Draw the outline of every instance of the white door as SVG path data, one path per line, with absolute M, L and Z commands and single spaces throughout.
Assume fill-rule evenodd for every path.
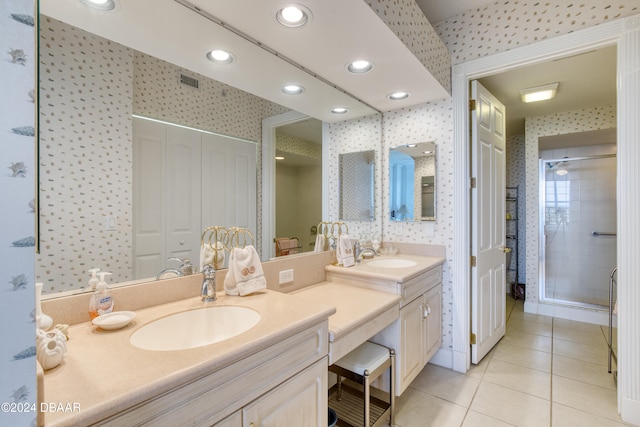
M 472 98 L 475 102 L 475 108 L 472 112 L 472 159 L 471 172 L 477 183 L 472 190 L 472 256 L 475 256 L 475 267 L 472 267 L 471 342 L 472 363 L 478 363 L 504 335 L 506 319 L 505 307 L 506 291 L 505 240 L 505 109 L 502 103 L 476 81 L 472 81 Z

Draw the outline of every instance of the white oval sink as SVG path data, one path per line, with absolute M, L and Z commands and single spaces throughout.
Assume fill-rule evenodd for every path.
M 130 339 L 130 343 L 134 346 L 142 349 L 159 351 L 180 350 L 188 349 L 216 343 L 236 336 L 250 329 L 258 323 L 261 318 L 260 314 L 250 308 L 235 306 L 215 306 L 176 313 L 149 323 L 134 332 Z
M 411 260 L 396 258 L 387 258 L 383 259 L 379 259 L 370 261 L 366 264 L 372 267 L 389 268 L 402 268 L 411 267 L 417 265 L 417 263 Z

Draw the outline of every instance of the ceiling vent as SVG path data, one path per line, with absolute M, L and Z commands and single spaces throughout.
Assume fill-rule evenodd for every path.
M 196 78 L 180 73 L 179 76 L 179 80 L 181 84 L 197 89 L 199 88 L 199 82 Z

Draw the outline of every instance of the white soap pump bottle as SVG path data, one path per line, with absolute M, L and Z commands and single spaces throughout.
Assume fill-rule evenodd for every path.
M 107 285 L 104 279 L 105 275 L 112 275 L 108 272 L 98 272 L 100 279 L 96 287 L 96 290 L 91 297 L 89 305 L 89 314 L 92 319 L 101 315 L 112 312 L 114 307 L 114 301 L 108 290 Z
M 91 274 L 91 277 L 88 282 L 89 287 L 91 291 L 95 291 L 96 289 L 97 284 L 99 283 L 99 278 L 98 280 L 97 274 L 100 270 L 100 268 L 93 268 L 88 270 Z

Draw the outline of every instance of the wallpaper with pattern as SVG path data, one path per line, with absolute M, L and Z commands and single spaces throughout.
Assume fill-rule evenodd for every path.
M 322 145 L 301 139 L 276 130 L 276 150 L 282 151 L 314 159 L 322 159 Z
M 447 48 L 440 39 L 432 26 L 426 18 L 414 0 L 366 0 L 380 18 L 396 35 L 442 86 L 447 92 L 451 93 L 451 76 L 450 72 L 451 62 L 451 57 Z
M 35 214 L 34 195 L 36 170 L 34 149 L 35 121 L 34 107 L 35 73 L 34 6 L 32 0 L 8 0 L 0 3 L 0 73 L 3 82 L 0 109 L 0 189 L 3 196 L 3 207 L 0 211 L 0 257 L 2 264 L 0 275 L 0 312 L 3 320 L 0 324 L 0 334 L 3 338 L 3 343 L 0 347 L 0 402 L 15 406 L 35 404 L 36 398 L 35 372 L 36 368 L 34 306 L 35 284 L 34 275 Z M 29 410 L 22 412 L 8 412 L 3 404 L 0 414 L 0 426 L 28 426 L 35 420 L 36 414 Z
M 635 0 L 545 0 L 501 0 L 487 6 L 470 10 L 448 19 L 434 24 L 434 28 L 450 52 L 452 64 L 457 64 L 557 36 L 623 17 L 640 13 L 640 4 Z
M 44 16 L 41 26 L 41 75 L 47 75 L 41 79 L 41 190 L 42 252 L 37 258 L 38 280 L 44 282 L 44 293 L 76 289 L 86 286 L 89 268 L 97 267 L 112 272 L 111 281 L 117 282 L 131 279 L 132 223 L 132 160 L 131 113 L 260 142 L 262 118 L 286 112 L 286 108 L 197 74 Z M 199 80 L 199 90 L 178 83 L 181 72 Z M 106 215 L 114 216 L 117 221 L 116 231 L 106 231 Z M 261 235 L 261 210 L 258 210 L 258 240 Z M 261 179 L 256 190 L 261 194 Z
M 538 287 L 539 283 L 538 274 L 539 216 L 538 198 L 539 166 L 538 137 L 565 134 L 616 127 L 616 105 L 609 105 L 595 108 L 591 108 L 557 114 L 527 118 L 525 122 L 525 145 L 526 191 L 528 195 L 526 199 L 526 240 L 527 244 L 526 263 L 526 301 L 538 303 L 539 295 Z
M 508 240 L 506 244 L 514 250 L 510 267 L 515 270 L 517 257 L 518 279 L 518 283 L 526 283 L 526 241 L 525 237 L 526 197 L 525 142 L 525 135 L 509 136 L 506 142 L 506 187 L 518 187 L 517 193 L 518 199 L 518 210 L 515 209 L 515 205 L 511 206 L 507 205 L 507 212 L 511 213 L 512 217 L 518 219 L 516 231 L 516 223 L 513 221 L 507 221 L 507 234 L 517 235 L 517 243 Z M 507 284 L 511 283 L 515 281 L 515 271 L 507 271 Z M 511 191 L 510 196 L 515 196 L 515 191 Z

